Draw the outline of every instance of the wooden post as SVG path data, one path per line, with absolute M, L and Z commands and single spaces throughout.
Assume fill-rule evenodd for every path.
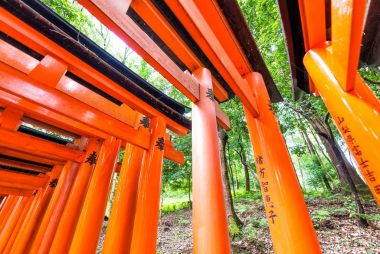
M 35 235 L 33 242 L 29 251 L 32 253 L 44 253 L 48 252 L 53 237 L 61 215 L 72 185 L 72 183 L 76 175 L 79 164 L 68 161 L 65 165 L 59 178 L 58 183 L 50 200 L 46 211 Z
M 272 109 L 270 100 L 263 80 L 261 74 L 257 73 L 249 73 L 246 78 L 248 85 L 252 89 L 258 104 L 259 114 L 256 118 L 244 107 L 250 137 L 255 156 L 257 173 L 260 184 L 269 227 L 271 234 L 275 253 L 321 253 L 318 240 L 316 236 L 308 210 L 304 201 L 301 189 L 278 124 Z
M 19 196 L 16 203 L 9 216 L 6 223 L 5 223 L 3 228 L 1 228 L 0 239 L 0 253 L 5 253 L 4 250 L 8 241 L 11 236 L 12 232 L 15 228 L 18 220 L 29 198 L 30 197 L 27 197 Z
M 93 170 L 99 150 L 99 142 L 95 139 L 90 139 L 86 149 L 86 159 L 80 166 L 71 191 L 55 234 L 54 239 L 50 248 L 50 253 L 54 253 L 56 254 L 63 253 L 67 253 L 69 247 L 72 239 L 76 224 L 78 220 L 81 210 L 86 192 Z
M 99 236 L 102 226 L 110 189 L 112 182 L 113 176 L 118 158 L 121 142 L 122 141 L 114 137 L 110 137 L 104 141 L 98 156 L 96 165 L 87 192 L 74 234 L 69 253 L 95 253 L 97 246 Z
M 109 220 L 102 253 L 129 253 L 132 237 L 135 213 L 138 185 L 144 151 L 144 150 L 136 146 L 129 144 L 127 144 L 125 149 L 123 162 L 122 163 L 118 181 L 117 189 L 115 195 Z
M 163 160 L 166 124 L 163 118 L 157 117 L 151 120 L 151 129 L 152 129 L 150 145 L 148 150 L 145 155 L 140 176 L 137 197 L 134 223 L 133 228 L 133 234 L 131 244 L 130 253 L 156 253 L 156 245 L 160 198 L 162 165 Z
M 217 126 L 211 75 L 209 69 L 201 68 L 193 72 L 193 74 L 200 84 L 200 100 L 193 104 L 192 113 L 192 148 L 193 206 L 193 251 L 195 254 L 200 253 L 231 253 L 230 246 L 225 204 L 223 193 L 219 152 L 218 147 Z
M 18 197 L 17 196 L 9 195 L 6 200 L 0 212 L 0 229 L 4 228 L 4 226 L 8 219 L 9 215 L 13 209 Z
M 10 251 L 12 247 L 17 235 L 20 233 L 21 227 L 26 218 L 27 215 L 30 210 L 33 203 L 33 202 L 36 198 L 35 196 L 31 196 L 29 197 L 25 197 L 25 203 L 26 203 L 18 219 L 14 228 L 11 233 L 10 237 L 9 237 L 4 250 L 4 253 L 10 253 Z
M 310 51 L 305 55 L 304 62 L 306 68 L 310 76 L 314 82 L 326 106 L 329 111 L 336 126 L 342 136 L 355 159 L 378 205 L 380 206 L 380 158 L 379 154 L 380 142 L 380 103 L 369 87 L 364 82 L 358 73 L 356 73 L 353 91 L 347 92 L 343 89 L 348 89 L 349 85 L 339 83 L 337 76 L 339 66 L 331 66 L 331 62 L 334 57 L 327 49 L 316 49 Z
M 47 208 L 50 200 L 55 189 L 54 185 L 47 185 L 44 190 L 39 190 L 36 195 L 31 208 L 21 226 L 20 231 L 16 238 L 12 247 L 11 253 L 25 253 L 28 245 L 30 246 L 34 231 L 38 229 L 39 226 Z M 50 174 L 51 180 L 53 180 L 60 176 L 61 172 L 64 167 L 61 165 L 56 165 L 52 170 Z

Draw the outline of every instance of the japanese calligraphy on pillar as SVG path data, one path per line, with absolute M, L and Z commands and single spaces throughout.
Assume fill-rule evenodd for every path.
M 351 131 L 348 124 L 345 120 L 344 117 L 338 116 L 337 119 L 337 125 L 341 132 L 354 156 L 356 156 L 357 160 L 358 163 L 361 170 L 366 177 L 371 183 L 374 187 L 376 194 L 380 194 L 380 184 L 379 179 L 376 179 L 374 170 L 370 167 L 369 160 L 364 157 L 361 150 L 360 145 L 356 142 L 355 138 L 351 132 Z
M 259 156 L 256 157 L 256 165 L 258 169 L 258 176 L 262 191 L 262 194 L 267 213 L 267 218 L 269 223 L 270 222 L 275 225 L 275 218 L 279 216 L 275 213 L 275 206 L 273 201 L 272 200 L 269 192 L 270 186 L 264 163 L 263 157 L 259 155 Z

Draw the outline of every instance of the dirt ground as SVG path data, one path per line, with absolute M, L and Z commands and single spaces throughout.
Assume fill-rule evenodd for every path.
M 354 217 L 350 217 L 350 212 L 343 208 L 342 202 L 338 200 L 328 200 L 319 198 L 307 203 L 311 214 L 318 214 L 313 218 L 313 222 L 316 227 L 319 240 L 324 253 L 334 254 L 337 253 L 341 254 L 350 253 L 376 254 L 380 253 L 380 222 L 370 222 L 369 228 L 362 228 L 357 225 L 357 221 Z M 237 233 L 232 241 L 232 245 L 235 253 L 273 253 L 269 230 L 265 222 L 265 217 L 264 210 L 261 206 L 251 202 L 239 202 L 237 208 L 239 217 L 243 220 L 245 225 L 240 233 Z M 163 216 L 160 221 L 159 232 L 157 247 L 157 253 L 166 254 L 170 254 L 191 253 L 192 242 L 191 223 L 191 212 L 188 208 L 187 210 L 171 213 Z M 368 214 L 380 214 L 380 209 L 373 203 L 366 203 L 365 208 Z M 327 209 L 330 213 L 323 212 Z

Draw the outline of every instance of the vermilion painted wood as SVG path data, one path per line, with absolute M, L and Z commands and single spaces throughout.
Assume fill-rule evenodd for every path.
M 221 73 L 226 73 L 227 77 L 225 77 L 228 81 L 231 88 L 234 92 L 239 98 L 247 107 L 252 113 L 254 115 L 258 115 L 258 113 L 255 104 L 255 99 L 251 96 L 249 94 L 247 90 L 245 81 L 228 55 L 222 45 L 222 42 L 218 40 L 218 39 L 209 25 L 206 20 L 206 17 L 202 16 L 202 15 L 195 3 L 191 1 L 181 0 L 179 2 L 201 34 L 201 36 L 194 37 L 195 35 L 193 31 L 189 31 L 197 42 L 201 40 L 206 40 L 207 44 L 211 49 L 218 57 L 218 61 L 220 61 L 221 65 L 219 68 L 217 66 L 215 67 L 221 70 Z M 210 55 L 209 51 L 205 51 L 205 53 L 208 57 Z
M 79 166 L 78 173 L 75 179 L 66 204 L 55 233 L 54 239 L 50 248 L 50 253 L 54 253 L 56 254 L 63 253 L 67 253 L 71 243 L 75 228 L 77 222 L 80 214 L 84 199 L 91 176 L 95 163 L 85 162 Z M 86 158 L 89 158 L 89 156 L 98 156 L 100 143 L 95 139 L 91 139 L 88 144 L 86 150 Z
M 22 121 L 22 123 L 27 124 L 55 133 L 69 138 L 74 139 L 74 140 L 80 136 L 79 134 L 68 131 L 57 126 L 54 126 L 48 123 L 40 121 L 36 119 L 31 118 L 27 116 L 25 116 L 21 119 Z M 87 135 L 83 135 L 81 136 L 85 136 Z
M 14 68 L 15 68 L 27 74 L 28 74 L 38 65 L 39 61 L 31 56 L 25 53 L 4 41 L 0 39 L 0 51 L 5 53 L 0 54 L 0 61 L 6 63 Z
M 0 214 L 2 209 L 3 209 L 4 205 L 5 204 L 8 197 L 8 195 L 4 195 L 4 197 L 3 195 L 0 203 Z
M 84 153 L 81 151 L 75 150 L 62 145 L 51 142 L 25 134 L 17 132 L 0 129 L 0 147 L 25 152 L 32 154 L 36 156 L 41 155 L 50 158 L 54 160 L 65 159 L 73 160 L 81 163 L 84 159 Z
M 30 210 L 32 205 L 35 198 L 35 196 L 31 196 L 26 199 L 26 203 L 19 217 L 13 230 L 12 231 L 10 236 L 6 244 L 6 246 L 4 250 L 4 253 L 10 253 L 11 248 L 12 248 L 16 237 L 20 231 L 22 225 L 25 220 L 27 215 Z
M 29 198 L 20 196 L 17 201 L 10 214 L 6 222 L 1 230 L 0 237 L 0 253 L 3 253 L 9 238 L 11 237 L 12 232 L 15 228 L 18 220 Z
M 162 15 L 157 9 L 151 1 L 141 0 L 133 0 L 131 6 L 138 14 L 160 38 L 173 52 L 188 68 L 191 72 L 197 69 L 197 68 L 204 67 L 202 63 L 186 44 L 183 40 L 172 27 L 166 19 Z M 228 99 L 228 94 L 224 88 L 213 78 L 213 84 L 215 96 L 219 101 L 224 101 Z
M 332 49 L 334 57 L 332 62 L 336 77 L 344 91 L 350 91 L 354 89 L 359 61 L 364 22 L 366 11 L 366 0 L 350 0 L 346 1 L 340 0 L 332 0 L 331 3 Z
M 81 211 L 70 248 L 69 253 L 95 253 L 96 251 L 99 236 L 102 226 L 110 189 L 116 164 L 118 159 L 119 150 L 121 145 L 121 140 L 116 139 L 114 136 L 104 141 L 100 151 L 97 163 L 94 170 Z
M 68 161 L 63 168 L 56 187 L 40 224 L 34 231 L 34 237 L 29 240 L 31 244 L 29 244 L 28 253 L 39 253 L 40 250 L 42 254 L 43 253 L 47 253 L 50 244 L 46 242 L 49 241 L 54 236 L 54 232 L 65 204 L 72 185 L 72 183 L 76 175 L 78 168 L 78 164 Z
M 303 35 L 304 40 L 305 52 L 309 50 L 325 43 L 326 39 L 326 11 L 325 0 L 316 0 L 312 1 L 304 0 L 298 0 L 299 6 L 302 25 Z M 309 78 L 309 83 L 310 91 L 314 92 L 318 95 L 318 91 L 315 88 L 313 81 Z
M 45 86 L 24 74 L 4 64 L 0 64 L 0 74 L 2 78 L 0 82 L 0 87 L 9 92 L 29 100 L 76 120 L 108 133 L 114 135 L 143 148 L 147 148 L 149 140 L 149 135 L 144 135 L 131 127 L 95 109 L 89 107 L 85 104 L 51 87 Z M 12 85 L 15 83 L 19 84 L 16 86 Z
M 380 164 L 380 158 L 378 155 L 378 149 L 380 146 L 380 102 L 372 91 L 362 79 L 359 73 L 356 74 L 354 89 L 350 92 L 346 92 L 339 81 L 336 75 L 339 72 L 332 63 L 336 57 L 334 51 L 330 47 L 311 50 L 305 55 L 304 62 L 306 69 L 320 91 L 320 94 L 326 105 L 338 130 L 346 142 L 348 147 L 355 159 L 378 205 L 380 206 L 380 171 L 378 167 Z
M 25 189 L 9 187 L 0 186 L 0 195 L 7 195 L 24 196 L 32 196 L 35 192 L 35 190 L 29 189 Z
M 23 116 L 23 112 L 19 110 L 9 107 L 7 107 L 2 113 L 0 123 L 0 127 L 5 129 L 12 130 L 16 131 L 19 127 L 21 123 L 21 117 Z
M 22 110 L 26 116 L 39 120 L 51 125 L 55 126 L 59 126 L 64 129 L 80 135 L 84 135 L 95 136 L 103 138 L 107 138 L 109 135 L 106 133 L 91 127 L 84 123 L 74 120 L 67 116 L 58 113 L 42 105 L 32 102 L 28 100 L 5 91 L 0 88 L 0 102 L 18 109 Z
M 50 54 L 55 56 L 59 59 L 65 59 L 66 64 L 68 64 L 70 71 L 76 75 L 112 96 L 128 105 L 149 116 L 161 116 L 165 118 L 168 124 L 168 128 L 180 135 L 184 135 L 188 133 L 188 129 L 175 122 L 167 117 L 151 106 L 147 104 L 111 80 L 82 61 L 80 59 L 56 44 L 35 30 L 6 11 L 2 8 L 0 8 L 0 30 L 34 50 L 42 55 Z M 190 84 L 194 82 L 188 75 L 183 75 L 184 84 Z
M 206 1 L 202 0 L 193 0 L 202 15 L 207 21 L 209 25 L 216 37 L 221 43 L 228 56 L 234 64 L 238 70 L 241 76 L 243 76 L 252 71 L 252 67 L 250 65 L 246 55 L 241 48 L 223 13 L 221 11 L 218 4 L 217 0 L 210 0 Z
M 11 252 L 13 254 L 24 253 L 27 251 L 28 245 L 31 245 L 31 241 L 34 234 L 40 225 L 46 211 L 49 202 L 55 189 L 55 187 L 48 185 L 43 189 L 38 191 L 37 195 L 35 197 L 34 202 L 23 223 L 12 247 Z M 64 166 L 60 165 L 56 165 L 50 173 L 48 173 L 52 180 L 60 176 L 62 170 Z M 61 174 L 61 179 L 63 179 L 62 176 Z
M 218 144 L 216 114 L 214 102 L 208 97 L 208 93 L 212 91 L 211 74 L 207 69 L 202 68 L 195 71 L 193 74 L 200 84 L 201 96 L 199 102 L 195 103 L 192 108 L 192 167 L 193 211 L 192 215 L 193 239 L 193 253 L 231 253 L 228 231 L 227 218 L 223 192 Z
M 180 91 L 191 100 L 194 101 L 198 100 L 199 94 L 199 88 L 195 81 L 191 79 L 191 77 L 187 75 L 165 54 L 153 40 L 138 27 L 136 23 L 121 9 L 120 10 L 118 1 L 110 1 L 106 2 L 98 0 L 83 0 L 78 1 L 112 31 L 113 31 L 121 38 L 135 51 L 140 55 L 166 78 Z
M 41 166 L 33 164 L 22 162 L 10 159 L 0 158 L 0 164 L 2 165 L 19 168 L 29 170 L 35 171 L 43 173 L 49 172 L 52 169 L 50 168 Z
M 9 215 L 14 207 L 14 206 L 17 201 L 18 197 L 13 195 L 8 195 L 8 196 L 5 202 L 0 211 L 0 229 L 4 228 L 4 226 L 8 219 Z
M 34 155 L 5 148 L 1 148 L 0 146 L 0 154 L 12 157 L 14 157 L 27 160 L 41 163 L 49 165 L 63 164 L 62 160 L 61 159 L 55 160 L 47 158 L 41 157 L 39 157 Z
M 3 187 L 16 188 L 30 190 L 36 190 L 38 189 L 46 186 L 49 180 L 49 177 L 45 175 L 36 175 L 36 176 L 23 173 L 13 172 L 8 170 L 4 170 L 0 169 L 0 186 Z
M 136 207 L 133 228 L 133 234 L 129 253 L 156 253 L 156 243 L 158 227 L 159 206 L 160 202 L 162 165 L 163 159 L 166 124 L 163 118 L 158 117 L 151 120 L 151 129 L 152 133 L 151 140 L 151 144 L 145 155 L 142 166 L 140 176 L 137 194 Z
M 124 156 L 118 180 L 118 183 L 113 202 L 103 247 L 102 253 L 106 254 L 111 253 L 130 253 L 130 249 L 133 232 L 135 214 L 138 185 L 144 152 L 143 150 L 128 143 L 125 149 Z
M 32 78 L 39 81 L 48 86 L 55 87 L 63 77 L 67 71 L 68 67 L 68 65 L 54 57 L 48 54 L 42 59 L 39 63 L 28 75 Z
M 298 0 L 300 11 L 304 41 L 305 49 L 307 51 L 320 45 L 326 42 L 326 22 L 325 17 L 326 17 L 325 13 L 326 11 L 325 0 L 317 0 L 313 1 L 303 0 Z
M 216 117 L 217 122 L 221 127 L 227 131 L 231 130 L 231 126 L 229 118 L 221 109 L 218 103 L 215 100 L 214 105 L 215 105 Z
M 254 117 L 247 108 L 244 108 L 252 146 L 254 151 L 257 171 L 261 188 L 264 205 L 273 243 L 274 253 L 321 253 L 319 243 L 306 205 L 299 185 L 298 180 L 278 124 L 275 116 L 270 107 L 270 99 L 265 87 L 261 74 L 257 73 L 251 73 L 246 78 L 248 83 L 257 99 L 260 116 Z
M 87 88 L 70 79 L 66 77 L 62 77 L 61 82 L 56 85 L 57 90 L 61 91 L 68 95 L 85 103 L 88 105 L 93 107 L 108 115 L 129 125 L 132 126 L 135 121 L 135 111 L 125 104 L 119 106 L 99 95 L 93 92 Z
M 196 41 L 197 44 L 201 47 L 202 51 L 206 53 L 207 56 L 213 64 L 218 71 L 231 87 L 235 81 L 231 78 L 220 58 L 218 54 L 214 52 L 209 44 L 195 24 L 182 6 L 179 1 L 166 1 L 166 3 L 175 14 L 178 19 L 179 19 L 186 29 Z M 224 34 L 223 34 L 222 38 L 227 38 L 228 41 L 231 34 L 229 30 L 227 25 L 220 27 L 214 28 Z M 237 68 L 241 71 L 246 68 L 245 64 L 246 64 L 245 60 L 237 65 Z M 242 59 L 235 56 L 235 58 L 230 60 Z M 227 53 L 229 53 L 229 48 L 226 49 Z M 235 41 L 231 37 L 231 41 Z M 215 94 L 217 94 L 217 90 L 215 90 Z M 212 83 L 215 83 L 214 78 Z M 225 41 L 224 39 L 222 45 L 223 45 Z M 230 52 L 234 52 L 234 48 L 233 50 Z M 205 11 L 207 13 L 210 11 Z M 239 51 L 241 49 L 236 49 Z M 244 71 L 241 73 L 245 73 Z M 216 88 L 214 84 L 214 88 Z M 207 14 L 206 17 L 209 15 Z

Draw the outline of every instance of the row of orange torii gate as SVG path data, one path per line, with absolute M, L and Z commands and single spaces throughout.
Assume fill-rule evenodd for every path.
M 217 123 L 226 130 L 231 129 L 228 118 L 220 109 L 218 103 L 225 101 L 234 93 L 243 104 L 254 156 L 275 253 L 322 253 L 288 152 L 270 103 L 278 99 L 261 57 L 253 51 L 254 61 L 249 50 L 256 47 L 236 1 L 210 0 L 170 0 L 166 1 L 130 0 L 78 0 L 86 9 L 122 39 L 179 90 L 193 102 L 191 123 L 170 99 L 158 99 L 152 91 L 137 85 L 141 80 L 124 75 L 120 69 L 101 56 L 98 49 L 77 34 L 71 38 L 68 26 L 37 0 L 2 0 L 0 6 L 0 141 L 0 253 L 95 253 L 114 173 L 120 173 L 103 246 L 102 253 L 155 253 L 163 157 L 182 164 L 185 156 L 173 147 L 167 129 L 179 135 L 186 135 L 191 128 L 192 142 L 193 253 L 231 253 L 223 193 L 217 137 Z M 380 108 L 379 101 L 357 73 L 366 2 L 362 0 L 331 0 L 331 13 L 326 14 L 325 0 L 308 1 L 299 0 L 298 5 L 301 18 L 305 49 L 304 63 L 309 75 L 311 92 L 322 97 L 337 127 L 355 158 L 376 201 L 380 205 L 380 157 L 378 153 L 380 145 Z M 325 15 L 331 15 L 332 39 L 326 42 Z M 119 163 L 119 151 L 124 148 L 124 159 Z

